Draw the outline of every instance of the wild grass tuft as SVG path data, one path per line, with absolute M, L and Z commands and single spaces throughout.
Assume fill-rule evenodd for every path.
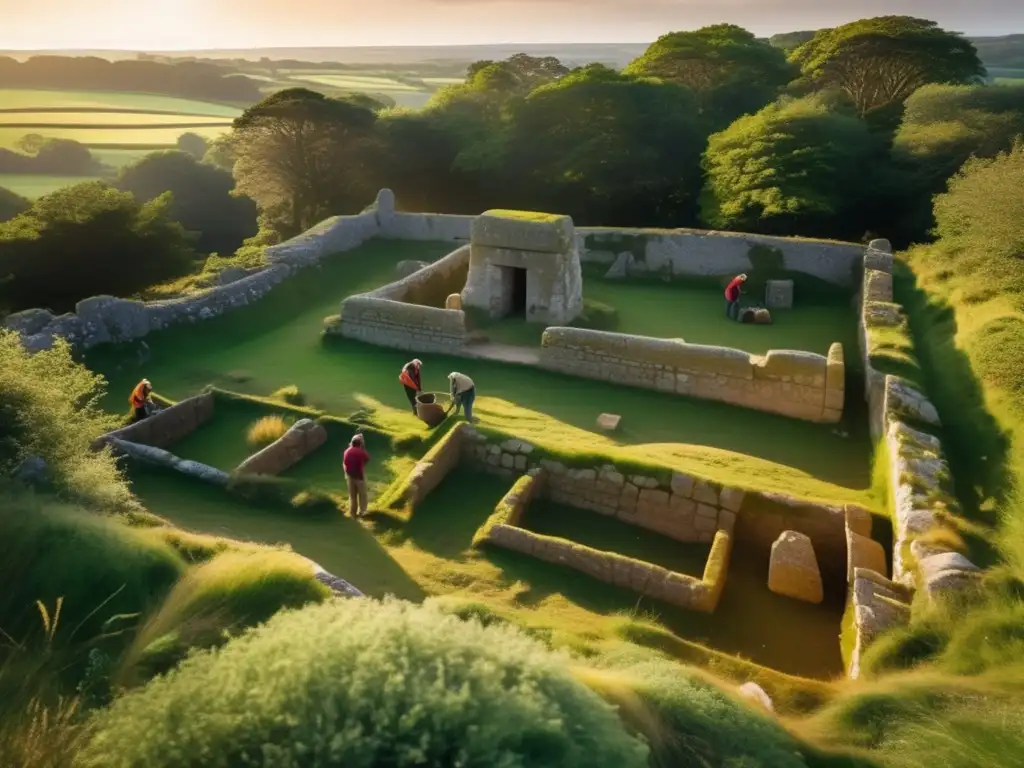
M 280 400 L 292 405 L 303 406 L 306 404 L 306 397 L 300 390 L 298 386 L 293 384 L 278 389 L 269 396 L 273 399 Z
M 247 434 L 247 442 L 254 447 L 264 447 L 276 441 L 286 433 L 290 426 L 283 416 L 276 414 L 269 414 L 260 418 L 249 427 Z

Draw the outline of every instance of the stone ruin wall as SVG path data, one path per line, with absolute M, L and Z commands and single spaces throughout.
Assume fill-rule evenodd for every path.
M 887 477 L 893 526 L 892 580 L 885 578 L 884 568 L 851 567 L 851 587 L 848 610 L 853 612 L 854 649 L 848 672 L 852 678 L 860 674 L 860 657 L 873 640 L 889 627 L 906 623 L 910 616 L 909 604 L 915 590 L 922 589 L 930 596 L 973 583 L 980 570 L 964 556 L 941 545 L 916 540 L 942 525 L 937 512 L 944 504 L 949 514 L 959 514 L 954 498 L 948 491 L 949 471 L 939 438 L 933 433 L 942 429 L 937 410 L 918 387 L 906 379 L 876 370 L 871 361 L 874 331 L 881 329 L 909 336 L 908 321 L 901 306 L 893 300 L 893 251 L 888 241 L 876 240 L 870 244 L 864 255 L 859 314 L 858 338 L 865 377 L 865 388 L 871 436 L 887 457 Z
M 761 248 L 779 253 L 782 260 L 781 269 L 810 275 L 835 285 L 856 290 L 863 246 L 835 241 L 790 238 L 689 229 L 658 230 L 579 227 L 577 231 L 581 257 L 585 263 L 610 265 L 618 277 L 651 275 L 723 277 L 753 270 L 758 266 L 752 261 L 751 252 Z
M 341 302 L 340 322 L 335 328 L 327 327 L 326 332 L 377 345 L 416 351 L 455 352 L 465 344 L 467 335 L 465 313 L 460 309 L 447 309 L 415 303 L 460 291 L 469 267 L 470 249 L 467 245 L 404 278 L 367 293 L 347 298 Z
M 730 348 L 690 344 L 681 341 L 571 328 L 548 328 L 543 335 L 540 366 L 544 368 L 572 375 L 687 396 L 718 401 L 820 423 L 836 423 L 841 420 L 845 393 L 845 368 L 842 345 L 834 343 L 827 357 L 807 352 L 771 350 L 763 358 Z
M 92 445 L 93 450 L 99 450 L 111 440 L 117 440 L 160 448 L 168 447 L 194 431 L 213 417 L 215 407 L 214 394 L 204 393 L 179 402 L 162 410 L 143 420 L 118 429 L 97 438 Z
M 309 419 L 301 419 L 292 425 L 286 433 L 269 445 L 250 456 L 240 464 L 235 471 L 242 474 L 254 474 L 275 476 L 297 463 L 326 443 L 328 438 L 325 427 Z

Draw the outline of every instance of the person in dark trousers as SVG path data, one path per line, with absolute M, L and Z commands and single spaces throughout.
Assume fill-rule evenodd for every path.
M 417 413 L 416 406 L 416 397 L 422 391 L 421 378 L 421 370 L 422 362 L 418 359 L 414 359 L 403 366 L 399 378 L 404 387 L 408 399 L 412 408 L 414 415 Z
M 366 514 L 368 503 L 365 476 L 365 466 L 370 460 L 370 455 L 365 451 L 363 436 L 357 433 L 351 439 L 349 447 L 343 452 L 343 466 L 346 477 L 349 499 L 349 514 L 354 517 L 360 517 Z
M 146 418 L 149 414 L 149 406 L 151 402 L 150 398 L 153 390 L 151 383 L 148 379 L 142 379 L 136 386 L 131 393 L 129 402 L 133 412 L 132 424 L 138 422 Z
M 450 384 L 450 393 L 452 397 L 456 414 L 458 414 L 459 410 L 464 408 L 467 421 L 473 422 L 472 410 L 475 397 L 475 383 L 467 376 L 457 372 L 451 372 L 448 377 Z
M 726 307 L 726 313 L 728 318 L 734 320 L 738 320 L 739 316 L 741 288 L 748 278 L 747 274 L 740 274 L 731 280 L 725 289 Z

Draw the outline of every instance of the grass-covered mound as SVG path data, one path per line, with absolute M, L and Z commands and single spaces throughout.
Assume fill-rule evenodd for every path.
M 128 684 L 168 670 L 182 659 L 190 649 L 217 645 L 230 634 L 265 621 L 283 608 L 295 608 L 325 599 L 331 593 L 327 587 L 313 578 L 310 562 L 289 552 L 266 549 L 262 551 L 231 552 L 218 555 L 210 561 L 193 569 L 178 582 L 159 608 L 139 630 L 123 662 L 121 683 Z
M 640 768 L 647 765 L 647 747 L 623 728 L 611 707 L 569 675 L 565 658 L 550 653 L 536 642 L 509 628 L 468 623 L 435 610 L 402 603 L 353 600 L 333 602 L 282 615 L 217 651 L 199 654 L 138 692 L 126 695 L 97 717 L 95 735 L 79 757 L 81 766 L 145 766 L 236 765 L 248 761 L 266 765 L 317 766 L 500 766 Z

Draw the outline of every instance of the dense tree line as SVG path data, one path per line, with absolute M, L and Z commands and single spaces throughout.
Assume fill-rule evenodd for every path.
M 0 147 L 0 174 L 41 174 L 79 176 L 96 175 L 102 171 L 102 165 L 91 153 L 88 147 L 74 140 L 46 138 L 37 134 L 28 134 L 19 141 L 19 152 Z
M 281 236 L 289 236 L 327 215 L 358 212 L 381 186 L 390 186 L 406 209 L 472 214 L 488 207 L 540 208 L 568 213 L 581 225 L 654 226 L 703 226 L 787 234 L 858 238 L 871 229 L 904 241 L 927 236 L 931 198 L 967 158 L 1005 150 L 1022 124 L 1021 89 L 984 87 L 985 70 L 971 42 L 922 19 L 892 15 L 767 41 L 728 23 L 664 36 L 620 73 L 598 64 L 569 70 L 554 59 L 519 55 L 502 62 L 484 61 L 470 66 L 465 82 L 441 89 L 423 111 L 383 110 L 349 99 L 330 99 L 304 89 L 283 90 L 246 111 L 221 149 L 230 148 L 237 185 L 258 203 L 264 220 Z
M 111 61 L 96 57 L 77 57 L 43 55 L 32 57 L 23 62 L 7 57 L 0 57 L 0 83 L 6 88 L 54 88 L 123 91 L 163 94 L 198 100 L 227 101 L 252 103 L 260 98 L 258 82 L 243 76 L 230 76 L 228 71 L 216 65 L 197 62 L 186 62 L 171 64 L 150 61 L 130 60 Z

